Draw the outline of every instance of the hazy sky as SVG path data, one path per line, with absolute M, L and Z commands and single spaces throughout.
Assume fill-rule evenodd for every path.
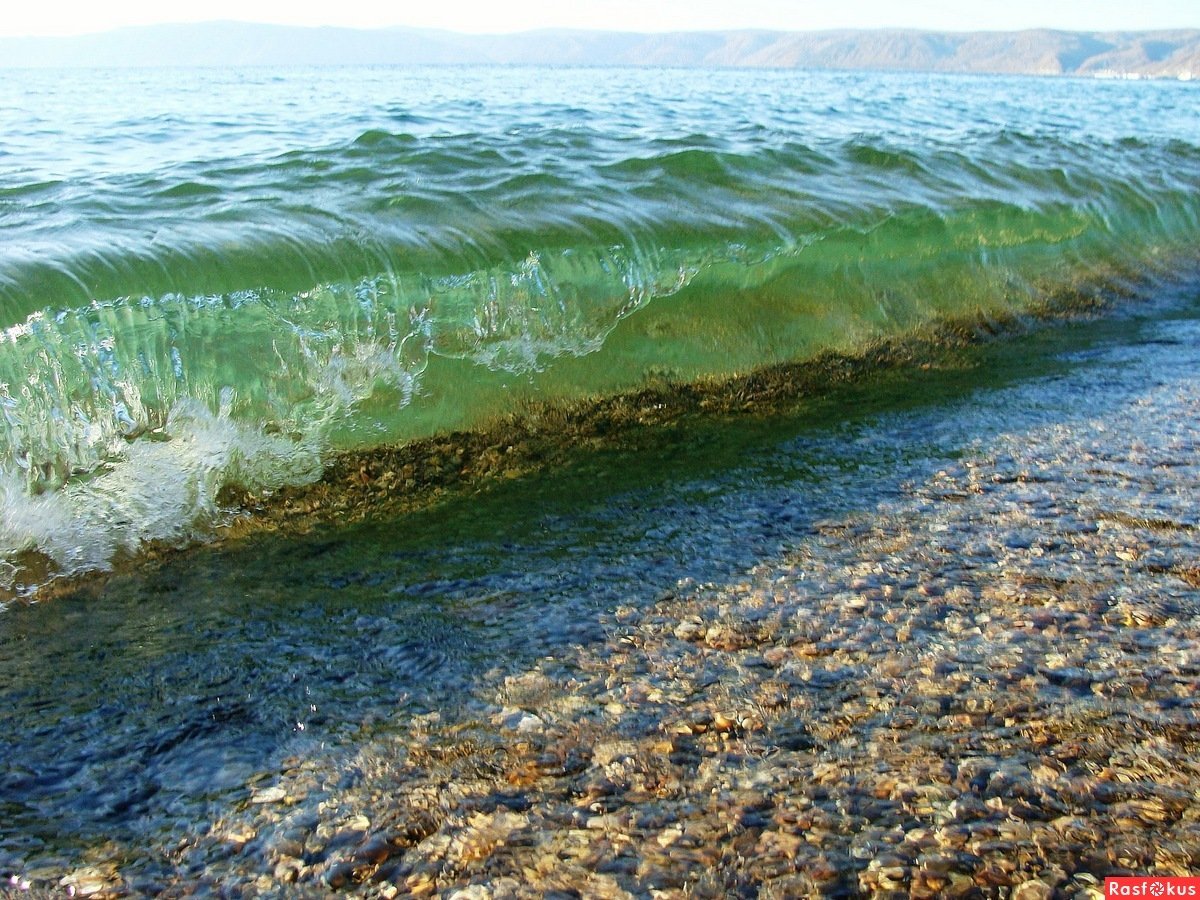
M 318 4 L 299 0 L 87 0 L 22 0 L 9 4 L 0 17 L 0 35 L 70 34 L 100 31 L 128 25 L 225 19 L 305 25 L 339 25 L 353 27 L 416 26 L 475 32 L 511 32 L 543 27 L 595 28 L 642 31 L 756 28 L 803 30 L 834 28 L 907 27 L 944 30 L 1000 30 L 1039 27 L 1085 30 L 1120 30 L 1200 26 L 1199 0 L 907 0 L 652 0 L 364 0 L 323 0 Z

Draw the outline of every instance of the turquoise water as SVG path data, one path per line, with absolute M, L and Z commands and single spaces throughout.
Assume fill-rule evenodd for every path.
M 633 434 L 619 446 L 577 447 L 562 464 L 394 519 L 194 549 L 53 600 L 0 612 L 0 884 L 58 890 L 91 867 L 117 866 L 131 893 L 231 889 L 267 874 L 294 821 L 268 827 L 244 849 L 216 825 L 260 808 L 254 798 L 305 762 L 329 780 L 290 810 L 318 831 L 350 785 L 420 739 L 419 716 L 438 714 L 447 729 L 490 722 L 508 679 L 550 658 L 570 674 L 576 648 L 612 638 L 612 610 L 705 585 L 734 589 L 754 567 L 785 559 L 824 519 L 900 501 L 945 467 L 1031 432 L 1077 427 L 1138 404 L 1148 381 L 1190 397 L 1197 299 L 1192 273 L 1200 227 L 1200 124 L 1192 84 L 775 72 L 467 69 L 10 73 L 0 85 L 0 547 L 0 588 L 20 584 L 19 555 L 36 548 L 64 571 L 100 569 L 147 538 L 191 540 L 231 514 L 217 500 L 224 485 L 266 488 L 315 480 L 330 453 L 485 423 L 531 402 L 617 392 L 646 383 L 729 374 L 907 333 L 939 318 L 991 320 L 1101 281 L 1138 289 L 1140 300 L 1108 319 L 1031 331 L 841 386 L 786 415 L 682 422 Z M 1120 490 L 1142 498 L 1142 484 L 1118 479 Z M 1172 299 L 1163 284 L 1192 284 Z
M 328 453 L 478 425 L 532 401 L 618 392 L 652 379 L 731 374 L 905 332 L 940 317 L 984 318 L 1016 312 L 1090 278 L 1169 276 L 1200 235 L 1200 130 L 1193 84 L 785 72 L 377 68 L 279 71 L 11 72 L 0 89 L 0 555 L 38 549 L 64 573 L 102 567 L 148 538 L 188 539 L 224 516 L 216 496 L 226 484 L 260 491 L 315 480 Z

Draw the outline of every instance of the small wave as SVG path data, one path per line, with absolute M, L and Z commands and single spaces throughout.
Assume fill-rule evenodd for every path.
M 403 133 L 398 133 L 377 129 L 365 131 L 355 139 L 353 144 L 358 147 L 368 148 L 373 150 L 385 146 L 395 148 L 408 148 L 418 144 L 417 139 L 411 135 Z
M 167 186 L 158 192 L 158 196 L 169 199 L 180 198 L 190 198 L 219 196 L 222 192 L 221 188 L 215 185 L 190 181 Z
M 47 166 L 0 182 L 4 214 L 0 269 L 0 555 L 39 551 L 65 572 L 100 566 L 145 540 L 182 540 L 225 516 L 218 501 L 223 485 L 266 490 L 315 479 L 332 448 L 417 438 L 447 428 L 471 428 L 535 402 L 627 391 L 657 372 L 679 379 L 720 377 L 906 333 L 934 321 L 1020 314 L 1049 295 L 1108 272 L 1151 274 L 1194 247 L 1200 227 L 1200 148 L 1185 139 L 1149 134 L 1088 138 L 1046 118 L 1020 126 L 961 112 L 954 127 L 941 128 L 924 105 L 905 128 L 881 131 L 879 98 L 839 97 L 836 121 L 777 98 L 736 92 L 671 101 L 625 86 L 627 104 L 602 116 L 561 99 L 495 111 L 471 96 L 451 96 L 425 117 L 389 100 L 380 116 L 351 117 L 329 140 L 263 148 L 239 132 L 227 109 L 209 110 L 221 138 L 202 153 L 132 174 L 111 166 Z M 747 96 L 772 111 L 762 122 L 741 110 Z M 226 142 L 239 139 L 260 150 L 222 154 Z M 128 126 L 161 133 L 170 116 Z M 855 76 L 838 90 L 870 83 Z
M 888 147 L 881 142 L 864 143 L 854 142 L 846 150 L 846 157 L 857 164 L 873 169 L 877 169 L 889 172 L 903 172 L 913 175 L 923 175 L 929 171 L 922 159 L 915 153 Z
M 320 453 L 315 443 L 265 432 L 231 420 L 228 414 L 214 416 L 196 403 L 181 403 L 171 411 L 166 428 L 153 440 L 131 440 L 119 456 L 112 456 L 85 479 L 73 480 L 56 489 L 30 493 L 27 481 L 10 470 L 0 474 L 0 554 L 9 559 L 34 549 L 51 559 L 60 574 L 107 568 L 117 553 L 134 553 L 145 541 L 181 539 L 195 535 L 195 528 L 211 526 L 221 518 L 216 496 L 226 482 L 257 484 L 260 490 L 313 482 L 321 475 Z M 10 563 L 0 584 L 12 591 L 15 570 Z

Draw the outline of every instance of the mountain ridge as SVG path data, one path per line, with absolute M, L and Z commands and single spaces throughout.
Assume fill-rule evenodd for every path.
M 103 33 L 69 37 L 0 38 L 0 68 L 35 68 L 299 65 L 453 65 L 460 64 L 780 68 L 1200 79 L 1200 29 L 1106 32 L 1065 31 L 1046 29 L 1000 32 L 941 32 L 900 29 L 839 30 L 806 32 L 745 30 L 649 33 L 549 29 L 497 35 L 477 35 L 427 29 L 397 28 L 366 30 L 327 26 L 314 28 L 231 22 L 208 22 L 195 24 L 138 26 Z

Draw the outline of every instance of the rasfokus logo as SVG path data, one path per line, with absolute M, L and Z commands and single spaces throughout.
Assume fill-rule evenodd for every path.
M 1105 898 L 1177 898 L 1200 898 L 1200 877 L 1157 877 L 1139 876 L 1137 877 L 1109 877 L 1105 879 Z

